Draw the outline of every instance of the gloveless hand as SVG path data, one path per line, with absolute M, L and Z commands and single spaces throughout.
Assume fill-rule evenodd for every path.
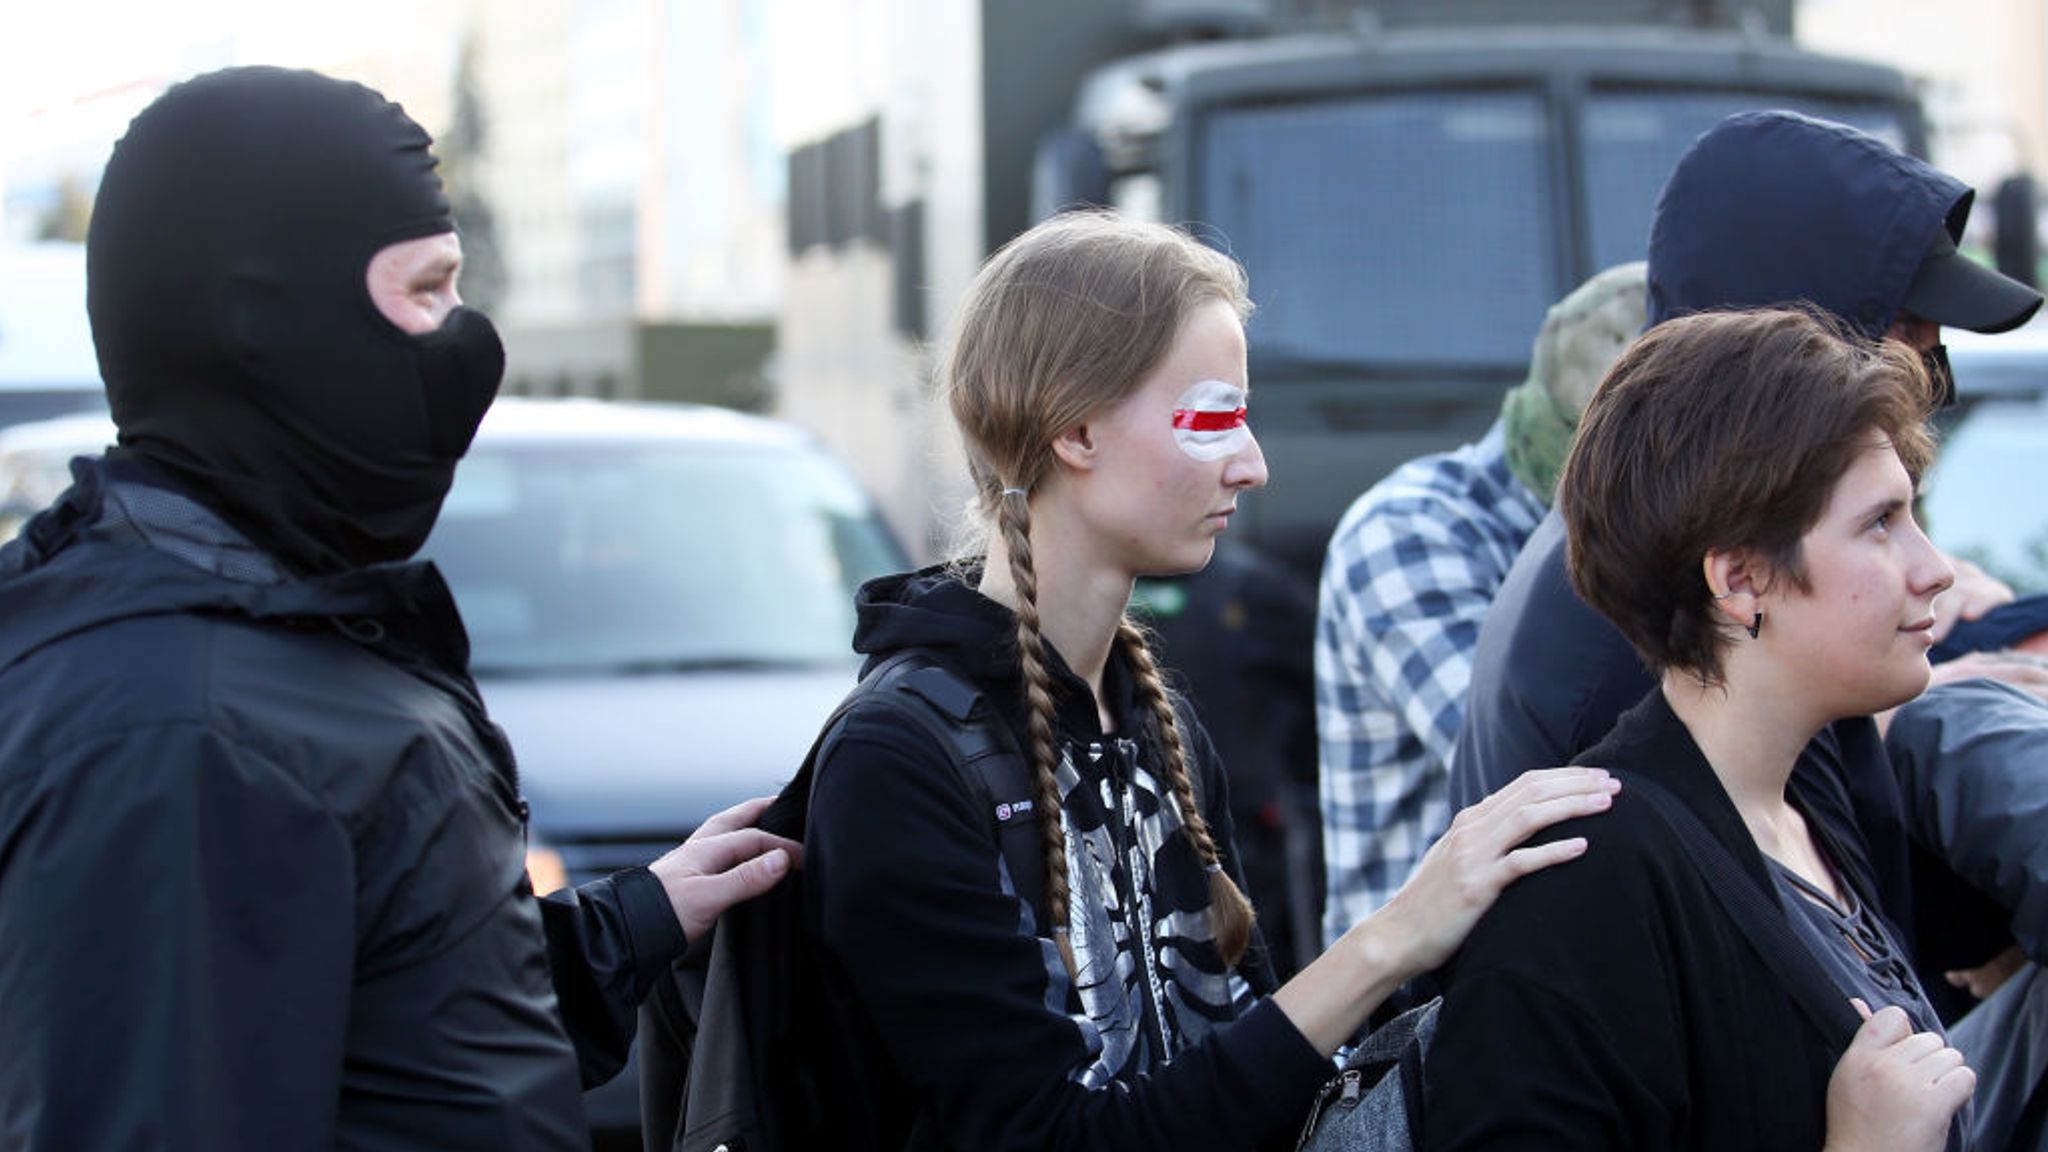
M 801 866 L 803 848 L 796 842 L 752 827 L 773 798 L 757 797 L 710 816 L 685 842 L 648 865 L 651 872 L 661 881 L 687 938 L 697 940 L 726 908 L 767 892 L 794 866 Z
M 1384 930 L 1383 938 L 1402 951 L 1395 964 L 1409 976 L 1433 969 L 1448 959 L 1507 885 L 1533 872 L 1578 857 L 1588 845 L 1582 836 L 1522 848 L 1532 834 L 1561 821 L 1609 809 L 1621 782 L 1600 767 L 1569 767 L 1528 771 L 1494 794 L 1457 814 L 1445 835 L 1432 845 L 1407 883 L 1369 922 Z

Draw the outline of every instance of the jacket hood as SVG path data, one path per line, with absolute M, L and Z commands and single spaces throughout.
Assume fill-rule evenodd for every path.
M 982 688 L 1014 727 L 1023 730 L 1022 678 L 1015 643 L 1015 614 L 976 590 L 980 568 L 978 563 L 966 567 L 944 564 L 869 581 L 857 592 L 854 649 L 865 657 L 863 673 L 903 648 L 920 647 Z M 1048 643 L 1046 651 L 1059 725 L 1072 737 L 1094 740 L 1102 732 L 1093 692 L 1070 670 L 1060 653 Z M 1128 662 L 1113 649 L 1104 677 L 1104 694 L 1112 713 L 1143 723 L 1135 710 L 1135 691 Z
M 1653 217 L 1648 253 L 1649 325 L 1686 313 L 1724 307 L 1755 307 L 1806 301 L 1827 310 L 1874 339 L 1886 333 L 1920 266 L 1942 228 L 1959 240 L 1974 196 L 1964 183 L 1853 128 L 1789 112 L 1773 111 L 1731 115 L 1699 138 L 1679 161 L 1663 190 Z
M 856 597 L 857 620 L 852 647 L 866 658 L 863 672 L 900 650 L 913 647 L 930 650 L 950 666 L 982 684 L 1015 682 L 1020 676 L 1014 640 L 1015 615 L 972 587 L 979 570 L 964 571 L 943 563 L 914 572 L 876 578 L 861 586 Z
M 296 579 L 201 505 L 169 488 L 148 484 L 149 468 L 141 461 L 108 462 L 83 457 L 72 462 L 74 485 L 0 550 L 0 671 L 66 636 L 128 618 L 179 613 L 214 614 L 341 631 L 364 643 L 409 645 L 443 668 L 458 670 L 467 667 L 467 642 L 445 583 L 430 562 L 381 566 L 310 579 Z

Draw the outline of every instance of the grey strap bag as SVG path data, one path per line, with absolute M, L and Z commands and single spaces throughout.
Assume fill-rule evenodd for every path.
M 1336 1076 L 1327 1082 L 1313 1104 L 1297 1145 L 1297 1152 L 1410 1152 L 1419 1146 L 1422 1111 L 1423 1062 L 1436 1026 L 1440 997 L 1400 1014 L 1368 1035 L 1346 1059 Z

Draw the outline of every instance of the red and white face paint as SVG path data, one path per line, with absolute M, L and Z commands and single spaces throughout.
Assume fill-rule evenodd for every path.
M 1176 442 L 1185 454 L 1199 461 L 1212 461 L 1226 458 L 1243 450 L 1252 441 L 1246 411 L 1247 393 L 1243 387 L 1212 379 L 1195 383 L 1182 393 L 1175 405 L 1172 418 Z

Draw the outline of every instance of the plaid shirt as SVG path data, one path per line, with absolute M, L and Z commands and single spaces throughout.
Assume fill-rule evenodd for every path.
M 1484 613 L 1547 508 L 1507 469 L 1502 426 L 1498 421 L 1478 443 L 1411 461 L 1368 490 L 1352 505 L 1332 535 L 1321 580 L 1315 656 L 1322 821 L 1328 887 L 1323 929 L 1326 945 L 1389 900 L 1449 823 L 1449 764 L 1464 710 L 1474 650 Z

